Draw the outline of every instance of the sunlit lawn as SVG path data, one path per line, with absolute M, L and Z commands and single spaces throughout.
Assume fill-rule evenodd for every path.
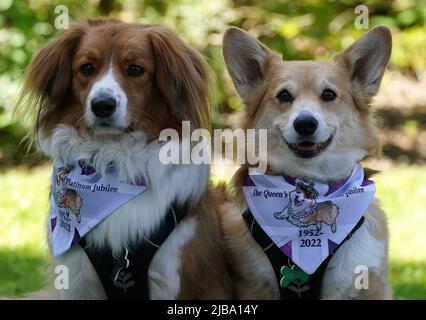
M 45 167 L 31 171 L 14 169 L 0 174 L 0 184 L 1 188 L 0 195 L 0 295 L 19 295 L 23 293 L 36 290 L 43 286 L 43 279 L 45 264 L 48 256 L 45 238 L 45 230 L 44 226 L 48 204 L 46 200 L 48 196 L 49 169 Z
M 0 173 L 0 295 L 16 296 L 39 289 L 43 286 L 46 263 L 48 256 L 45 240 L 45 230 L 44 226 L 47 209 L 48 188 L 50 168 L 44 167 L 30 171 L 15 169 Z M 390 253 L 391 259 L 391 279 L 394 291 L 394 297 L 398 299 L 426 299 L 426 215 L 424 211 L 424 205 L 426 201 L 426 167 L 416 167 L 404 168 L 400 167 L 387 170 L 376 177 L 378 185 L 378 195 L 388 215 L 391 235 Z
M 390 169 L 378 175 L 376 179 L 378 186 L 378 196 L 389 218 L 390 238 L 391 278 L 394 291 L 394 297 L 398 299 L 426 299 L 426 214 L 425 210 L 426 200 L 426 167 L 411 167 L 409 168 Z

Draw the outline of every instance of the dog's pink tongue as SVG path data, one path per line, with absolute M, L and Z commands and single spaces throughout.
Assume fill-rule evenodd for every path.
M 307 141 L 302 142 L 297 144 L 296 145 L 299 150 L 306 151 L 310 151 L 315 149 L 316 147 L 316 143 Z

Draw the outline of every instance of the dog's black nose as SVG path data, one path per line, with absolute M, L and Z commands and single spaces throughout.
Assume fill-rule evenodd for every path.
M 97 117 L 101 118 L 105 118 L 109 117 L 115 112 L 116 108 L 116 102 L 115 98 L 108 94 L 101 94 L 94 97 L 91 101 L 91 107 L 92 111 Z
M 294 121 L 293 125 L 296 132 L 302 136 L 309 136 L 315 133 L 316 130 L 318 126 L 318 122 L 313 116 L 309 115 L 302 115 L 297 117 Z

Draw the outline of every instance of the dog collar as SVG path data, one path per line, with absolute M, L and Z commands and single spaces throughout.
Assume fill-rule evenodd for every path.
M 144 192 L 147 188 L 144 179 L 139 179 L 134 184 L 124 183 L 119 181 L 118 175 L 113 165 L 109 166 L 105 175 L 98 174 L 95 169 L 82 160 L 71 160 L 66 163 L 57 160 L 55 163 L 52 176 L 52 188 L 50 204 L 50 236 L 53 256 L 57 257 L 65 252 L 101 222 L 130 200 Z
M 374 183 L 364 177 L 364 170 L 358 163 L 348 177 L 334 184 L 328 184 L 285 176 L 259 175 L 247 175 L 243 189 L 244 195 L 248 206 L 256 222 L 271 240 L 272 244 L 278 247 L 285 256 L 297 267 L 307 274 L 313 274 L 318 268 L 337 248 L 357 226 L 374 197 L 375 191 Z

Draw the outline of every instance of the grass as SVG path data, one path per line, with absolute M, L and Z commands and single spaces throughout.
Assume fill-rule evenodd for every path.
M 0 173 L 0 184 L 1 188 L 0 199 L 0 295 L 16 296 L 39 289 L 43 286 L 44 281 L 43 274 L 45 263 L 48 259 L 48 252 L 45 237 L 45 227 L 46 215 L 48 208 L 49 168 L 43 167 L 32 171 L 15 169 Z
M 25 169 L 12 169 L 0 174 L 0 220 L 0 296 L 19 296 L 24 293 L 36 290 L 43 286 L 45 266 L 49 256 L 45 239 L 45 227 L 46 213 L 48 209 L 48 189 L 50 170 L 47 166 L 29 171 Z M 394 299 L 426 299 L 426 217 L 424 213 L 426 194 L 426 167 L 394 167 L 383 172 L 376 177 L 378 196 L 388 216 L 391 236 L 390 246 L 391 274 L 391 280 L 394 292 Z
M 426 200 L 426 167 L 406 167 L 390 169 L 378 175 L 375 179 L 377 183 L 378 197 L 388 217 L 390 233 L 390 253 L 391 279 L 394 291 L 394 297 L 397 299 L 426 299 L 426 219 L 425 208 Z

